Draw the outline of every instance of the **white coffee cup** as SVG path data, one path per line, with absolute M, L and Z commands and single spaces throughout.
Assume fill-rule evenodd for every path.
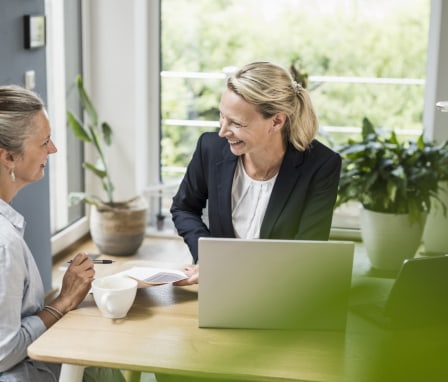
M 125 276 L 107 276 L 96 279 L 92 282 L 92 290 L 95 302 L 104 317 L 114 319 L 125 318 L 135 299 L 137 288 L 137 281 Z

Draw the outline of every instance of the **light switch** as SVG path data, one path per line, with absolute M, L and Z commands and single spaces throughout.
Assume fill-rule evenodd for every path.
M 33 91 L 36 85 L 35 78 L 35 72 L 34 70 L 30 70 L 25 72 L 25 88 Z

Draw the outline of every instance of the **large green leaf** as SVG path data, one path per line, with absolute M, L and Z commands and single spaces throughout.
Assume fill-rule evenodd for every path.
M 96 166 L 89 162 L 84 162 L 83 166 L 92 172 L 96 175 L 101 178 L 103 178 L 107 176 L 107 174 L 105 170 Z
M 88 133 L 83 127 L 79 120 L 69 111 L 67 113 L 67 118 L 69 125 L 71 128 L 76 138 L 81 139 L 81 140 L 89 143 L 92 142 L 92 141 Z
M 76 138 L 88 143 L 92 144 L 97 156 L 97 161 L 95 165 L 89 162 L 84 162 L 83 166 L 99 178 L 107 194 L 107 202 L 103 203 L 114 204 L 113 193 L 114 187 L 109 174 L 106 158 L 102 147 L 111 145 L 112 139 L 112 130 L 110 126 L 107 122 L 102 122 L 100 126 L 97 112 L 91 100 L 84 87 L 82 78 L 79 74 L 76 78 L 76 87 L 79 97 L 86 119 L 84 125 L 70 112 L 67 113 L 67 118 L 68 124 L 71 128 Z M 71 200 L 83 201 L 87 203 L 92 203 L 92 196 L 86 197 L 83 193 L 79 193 L 77 200 L 74 195 Z M 101 199 L 95 195 L 96 201 Z
M 103 122 L 101 126 L 102 130 L 102 133 L 104 141 L 108 146 L 110 146 L 112 142 L 112 130 L 110 126 L 107 122 Z
M 87 94 L 84 88 L 83 81 L 81 76 L 77 76 L 77 81 L 76 79 L 78 91 L 80 98 L 80 100 L 93 125 L 96 126 L 98 125 L 98 115 L 96 110 L 90 98 Z

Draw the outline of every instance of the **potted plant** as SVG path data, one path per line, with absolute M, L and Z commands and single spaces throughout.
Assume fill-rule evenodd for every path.
M 446 142 L 439 145 L 426 141 L 421 134 L 417 139 L 401 142 L 394 132 L 389 133 L 375 128 L 368 119 L 364 117 L 362 125 L 362 136 L 360 140 L 349 139 L 346 143 L 336 148 L 343 160 L 336 207 L 353 200 L 362 205 L 360 223 L 362 236 L 370 261 L 375 268 L 386 270 L 397 270 L 405 258 L 413 257 L 421 243 L 421 239 L 426 217 L 434 200 L 439 200 L 439 192 L 442 182 L 448 180 L 448 146 Z
M 439 198 L 442 202 L 438 200 L 434 199 L 431 207 L 431 211 L 428 215 L 422 237 L 423 246 L 425 255 L 439 255 L 448 253 L 448 233 L 446 229 L 442 229 L 441 227 L 448 227 L 448 215 L 444 211 L 444 205 L 448 205 L 448 181 L 442 183 L 442 187 L 439 193 Z M 436 106 L 437 110 L 444 112 L 448 112 L 448 101 L 437 101 Z
M 81 202 L 90 205 L 90 231 L 92 239 L 102 253 L 113 255 L 130 255 L 136 253 L 143 241 L 146 230 L 147 220 L 146 216 L 148 207 L 146 200 L 142 196 L 137 196 L 127 201 L 115 201 L 114 196 L 114 184 L 111 178 L 106 157 L 105 148 L 112 144 L 113 132 L 108 122 L 100 122 L 97 111 L 84 87 L 82 78 L 79 74 L 76 79 L 76 87 L 84 114 L 84 123 L 71 112 L 67 111 L 67 118 L 68 124 L 76 138 L 92 146 L 97 158 L 96 163 L 85 161 L 82 166 L 100 179 L 106 198 L 89 193 L 81 192 L 72 192 L 69 196 L 70 205 Z

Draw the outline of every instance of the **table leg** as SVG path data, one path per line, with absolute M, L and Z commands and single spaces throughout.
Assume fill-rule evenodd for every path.
M 125 376 L 126 382 L 140 382 L 141 378 L 141 372 L 137 371 L 133 371 L 127 370 L 124 372 Z
M 85 367 L 83 366 L 66 364 L 62 364 L 61 371 L 59 379 L 59 382 L 82 382 Z

